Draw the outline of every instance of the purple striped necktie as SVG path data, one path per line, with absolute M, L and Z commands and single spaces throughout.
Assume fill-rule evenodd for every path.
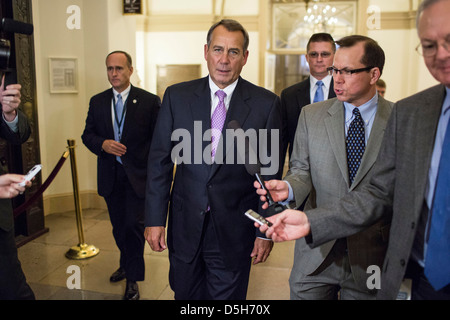
M 218 96 L 219 102 L 217 106 L 212 115 L 211 122 L 212 135 L 211 138 L 212 145 L 211 152 L 212 161 L 214 161 L 215 156 L 217 147 L 219 143 L 223 127 L 226 117 L 226 112 L 227 112 L 224 101 L 226 94 L 223 90 L 219 90 L 214 93 Z

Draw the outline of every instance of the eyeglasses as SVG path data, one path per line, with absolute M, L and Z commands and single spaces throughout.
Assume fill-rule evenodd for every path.
M 434 42 L 427 42 L 423 43 L 419 43 L 415 50 L 421 55 L 425 57 L 429 57 L 434 56 L 437 52 L 439 44 L 440 43 Z M 449 37 L 442 42 L 442 47 L 448 52 L 450 52 L 450 39 Z
M 319 57 L 319 55 L 323 58 L 329 58 L 331 56 L 331 52 L 325 52 L 327 51 L 322 52 L 318 52 L 312 51 L 313 52 L 309 52 L 308 55 L 310 58 L 314 58 L 314 59 Z
M 350 69 L 338 69 L 334 67 L 328 67 L 327 70 L 329 74 L 333 76 L 339 73 L 343 76 L 346 77 L 350 77 L 352 74 L 361 72 L 368 71 L 374 68 L 374 66 L 370 66 L 368 67 L 363 68 L 348 70 Z

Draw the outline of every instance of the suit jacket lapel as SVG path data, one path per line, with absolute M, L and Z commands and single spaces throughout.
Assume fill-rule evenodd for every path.
M 336 97 L 336 95 L 334 89 L 334 80 L 332 79 L 330 83 L 330 86 L 328 98 L 329 99 Z
M 204 131 L 211 128 L 211 95 L 209 86 L 208 81 L 208 77 L 205 77 L 198 87 L 194 92 L 193 99 L 189 103 L 193 119 L 193 121 L 201 121 L 202 125 L 202 135 Z M 206 145 L 208 144 L 206 141 Z
M 238 83 L 233 93 L 226 119 L 224 129 L 228 123 L 232 120 L 237 120 L 243 129 L 247 118 L 250 112 L 250 108 L 248 104 L 247 105 L 247 100 L 250 99 L 250 95 L 241 78 L 240 77 Z
M 108 134 L 109 139 L 113 139 L 114 141 L 114 133 L 112 113 L 111 111 L 113 98 L 113 93 L 112 89 L 108 90 L 104 97 L 103 108 L 105 125 L 107 134 Z
M 416 103 L 420 107 L 415 110 L 420 115 L 414 118 L 418 119 L 415 134 L 411 139 L 415 141 L 415 155 L 414 157 L 416 165 L 414 174 L 415 178 L 415 186 L 411 189 L 416 192 L 415 199 L 416 199 L 415 208 L 414 212 L 419 213 L 422 206 L 426 188 L 431 158 L 433 151 L 436 132 L 442 106 L 445 96 L 445 89 L 443 85 L 439 85 L 427 96 L 422 101 L 418 100 Z
M 310 95 L 310 78 L 309 76 L 307 80 L 305 83 L 304 87 L 299 88 L 297 94 L 297 98 L 298 106 L 301 107 L 312 103 Z M 328 99 L 330 99 L 336 97 L 336 95 L 334 91 L 334 83 L 333 78 L 330 83 L 330 86 L 328 95 Z
M 377 158 L 382 142 L 385 130 L 386 125 L 390 115 L 390 112 L 392 108 L 386 100 L 379 96 L 377 110 L 372 127 L 369 139 L 359 168 L 356 176 L 353 183 L 350 187 L 350 190 L 352 190 L 360 183 L 371 168 L 374 164 Z
M 311 103 L 310 98 L 310 78 L 309 76 L 306 82 L 304 87 L 300 87 L 297 92 L 297 99 L 298 107 L 300 108 Z
M 125 140 L 126 142 L 127 133 L 131 130 L 133 125 L 131 120 L 130 122 L 129 119 L 133 119 L 134 118 L 134 114 L 136 111 L 140 101 L 139 97 L 137 96 L 137 92 L 133 86 L 132 85 L 129 94 L 125 103 L 126 103 L 126 113 L 125 117 L 124 122 L 122 137 L 122 144 Z
M 186 119 L 186 121 L 201 122 L 201 128 L 200 128 L 194 124 L 194 131 L 199 130 L 201 131 L 197 132 L 191 132 L 192 138 L 191 142 L 196 143 L 192 140 L 195 139 L 200 135 L 201 140 L 201 155 L 195 155 L 195 151 L 194 148 L 191 149 L 193 153 L 194 161 L 200 160 L 202 162 L 204 161 L 203 157 L 204 155 L 203 151 L 211 144 L 211 141 L 204 141 L 203 137 L 206 130 L 211 129 L 211 96 L 209 84 L 208 77 L 204 77 L 192 95 L 192 99 L 186 102 L 190 109 L 192 115 L 192 119 Z M 211 166 L 201 166 L 203 171 L 203 169 L 210 172 Z M 208 173 L 206 173 L 201 176 L 208 176 Z M 200 159 L 196 159 L 197 156 L 201 157 Z
M 330 117 L 325 118 L 324 122 L 333 152 L 340 170 L 345 181 L 349 184 L 347 161 L 346 148 L 345 141 L 344 108 L 343 103 L 336 99 L 328 111 Z

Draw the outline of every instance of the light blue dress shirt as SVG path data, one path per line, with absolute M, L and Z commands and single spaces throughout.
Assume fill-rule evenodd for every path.
M 16 114 L 16 116 L 13 121 L 10 122 L 6 120 L 2 112 L 3 121 L 4 120 L 7 125 L 8 125 L 11 130 L 12 131 L 16 133 L 18 132 L 18 114 Z

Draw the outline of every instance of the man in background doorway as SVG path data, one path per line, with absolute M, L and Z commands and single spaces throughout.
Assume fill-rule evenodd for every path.
M 310 71 L 310 76 L 305 80 L 289 87 L 283 90 L 281 94 L 281 102 L 283 126 L 283 149 L 282 158 L 284 161 L 287 150 L 289 147 L 289 157 L 291 156 L 293 148 L 293 144 L 299 116 L 303 106 L 313 103 L 322 101 L 336 96 L 334 91 L 332 77 L 326 69 L 332 65 L 336 48 L 334 40 L 330 34 L 326 33 L 316 33 L 311 36 L 307 44 L 307 50 L 306 59 L 309 65 Z
M 384 80 L 380 79 L 379 79 L 376 84 L 377 90 L 380 96 L 384 97 L 386 92 L 386 82 Z

